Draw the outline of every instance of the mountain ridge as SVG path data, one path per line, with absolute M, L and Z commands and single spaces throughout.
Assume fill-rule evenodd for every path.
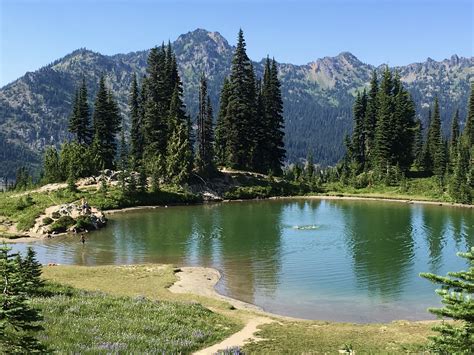
M 16 144 L 40 154 L 46 145 L 53 144 L 57 145 L 68 138 L 67 121 L 74 89 L 83 75 L 86 79 L 92 101 L 100 74 L 104 73 L 108 83 L 116 94 L 122 114 L 126 120 L 128 91 L 132 72 L 144 76 L 148 50 L 106 55 L 84 48 L 80 48 L 33 72 L 28 72 L 23 76 L 0 88 L 0 132 L 10 144 Z M 372 70 L 380 72 L 386 65 L 375 66 L 361 62 L 353 53 L 345 51 L 334 57 L 326 56 L 302 65 L 279 63 L 285 111 L 288 157 L 292 161 L 305 157 L 308 151 L 312 152 L 316 159 L 323 164 L 333 164 L 343 153 L 342 141 L 344 134 L 351 131 L 351 108 L 355 92 L 367 86 Z M 446 132 L 452 112 L 459 107 L 462 121 L 464 120 L 469 84 L 474 77 L 474 59 L 454 55 L 439 62 L 429 58 L 424 62 L 395 67 L 414 99 L 420 116 L 426 124 L 426 112 L 435 95 L 439 95 L 443 118 L 443 127 Z M 209 79 L 209 90 L 216 114 L 220 90 L 223 80 L 230 72 L 230 64 L 234 47 L 218 32 L 198 29 L 181 35 L 172 43 L 184 87 L 185 101 L 189 112 L 194 119 L 197 107 L 197 89 L 200 75 L 203 71 Z M 263 59 L 253 63 L 258 77 L 263 71 Z

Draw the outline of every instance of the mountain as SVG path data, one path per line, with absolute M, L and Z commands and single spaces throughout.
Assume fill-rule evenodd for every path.
M 113 88 L 125 121 L 128 122 L 127 111 L 128 94 L 132 73 L 145 74 L 148 50 L 108 56 L 85 49 L 79 49 L 34 72 L 28 72 L 22 77 L 0 89 L 0 147 L 12 147 L 7 151 L 0 154 L 0 163 L 5 169 L 1 174 L 10 174 L 18 166 L 25 163 L 38 164 L 43 148 L 51 144 L 57 145 L 68 138 L 67 123 L 71 108 L 71 101 L 76 86 L 84 75 L 88 86 L 92 104 L 100 75 L 105 73 L 108 84 Z M 372 70 L 382 72 L 384 66 L 375 67 L 362 62 L 350 53 L 344 52 L 334 57 L 325 57 L 304 65 L 295 65 L 283 62 L 279 65 L 285 109 L 286 131 L 286 143 L 289 160 L 294 161 L 306 157 L 308 152 L 312 152 L 316 161 L 322 164 L 334 164 L 344 152 L 342 141 L 345 134 L 350 132 L 352 125 L 351 111 L 355 93 L 367 86 Z M 396 67 L 402 80 L 416 102 L 418 112 L 426 126 L 428 108 L 435 96 L 439 95 L 442 112 L 443 129 L 447 132 L 453 112 L 459 107 L 461 120 L 465 120 L 470 81 L 474 80 L 474 58 L 464 58 L 454 55 L 449 59 L 435 61 L 429 58 L 425 62 Z M 185 102 L 192 118 L 196 115 L 199 78 L 204 71 L 209 80 L 209 90 L 216 113 L 222 83 L 230 71 L 230 65 L 234 48 L 219 33 L 198 29 L 180 36 L 172 44 L 176 56 L 184 86 Z M 264 59 L 254 63 L 258 77 L 262 75 Z

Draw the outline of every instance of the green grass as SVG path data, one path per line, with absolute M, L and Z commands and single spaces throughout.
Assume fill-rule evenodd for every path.
M 406 179 L 405 183 L 395 186 L 375 185 L 371 187 L 359 188 L 343 185 L 340 183 L 329 183 L 324 185 L 323 187 L 324 193 L 330 195 L 372 197 L 399 199 L 406 199 L 426 201 L 447 202 L 452 202 L 452 199 L 446 191 L 439 187 L 436 177 L 429 177 L 427 178 L 414 178 Z
M 16 192 L 0 193 L 0 218 L 6 218 L 14 222 L 19 231 L 26 231 L 33 227 L 36 219 L 43 213 L 46 208 L 55 205 L 74 202 L 84 197 L 88 200 L 91 205 L 100 209 L 105 210 L 116 209 L 135 206 L 194 203 L 202 201 L 199 197 L 183 190 L 168 186 L 164 186 L 160 191 L 156 192 L 138 193 L 132 196 L 124 196 L 118 188 L 111 188 L 105 193 L 99 192 L 95 190 L 91 190 L 72 192 L 67 189 L 61 189 L 56 191 L 39 193 L 35 192 L 25 195 L 21 192 Z
M 335 353 L 346 348 L 352 349 L 357 353 L 390 353 L 423 352 L 426 348 L 427 336 L 433 334 L 430 329 L 432 325 L 426 322 L 407 322 L 399 321 L 387 324 L 361 324 L 301 321 L 299 322 L 282 322 L 263 325 L 257 335 L 264 340 L 246 345 L 242 350 L 246 353 L 300 354 L 321 353 Z
M 196 303 L 182 303 L 151 300 L 142 296 L 132 297 L 118 297 L 103 293 L 64 288 L 59 292 L 53 290 L 49 296 L 34 298 L 32 304 L 41 310 L 44 319 L 42 323 L 44 329 L 38 334 L 38 338 L 48 349 L 62 353 L 81 353 L 85 352 L 102 353 L 120 352 L 125 353 L 187 353 L 205 347 L 221 340 L 239 329 L 239 324 Z

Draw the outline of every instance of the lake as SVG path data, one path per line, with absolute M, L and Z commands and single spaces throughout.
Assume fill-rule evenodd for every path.
M 300 318 L 360 322 L 383 322 L 398 319 L 417 320 L 433 318 L 425 308 L 440 305 L 439 298 L 434 292 L 436 287 L 418 276 L 419 272 L 432 272 L 442 274 L 467 267 L 467 263 L 454 254 L 474 245 L 474 209 L 469 209 L 389 202 L 345 200 L 286 199 L 238 202 L 137 210 L 112 214 L 107 227 L 89 235 L 86 244 L 82 245 L 77 236 L 60 237 L 31 244 L 37 252 L 39 260 L 44 263 L 88 265 L 151 263 L 170 263 L 182 266 L 205 266 L 217 268 L 224 275 L 216 288 L 221 293 L 259 306 L 267 311 Z M 25 244 L 15 244 L 13 250 L 25 250 Z

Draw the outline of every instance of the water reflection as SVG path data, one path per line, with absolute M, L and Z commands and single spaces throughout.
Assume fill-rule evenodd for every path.
M 230 296 L 262 306 L 266 310 L 297 317 L 351 321 L 389 321 L 395 319 L 425 319 L 429 317 L 425 307 L 437 305 L 439 301 L 432 284 L 419 278 L 418 272 L 431 271 L 442 274 L 465 267 L 464 262 L 455 256 L 456 252 L 465 250 L 474 243 L 474 210 L 362 201 L 300 200 L 281 200 L 214 204 L 198 206 L 181 206 L 134 211 L 112 215 L 108 227 L 89 236 L 85 245 L 80 244 L 78 237 L 60 237 L 53 240 L 33 244 L 42 262 L 66 263 L 83 265 L 147 263 L 169 263 L 177 265 L 198 265 L 218 268 L 224 274 L 217 290 Z M 24 249 L 25 245 L 17 244 L 14 249 Z

